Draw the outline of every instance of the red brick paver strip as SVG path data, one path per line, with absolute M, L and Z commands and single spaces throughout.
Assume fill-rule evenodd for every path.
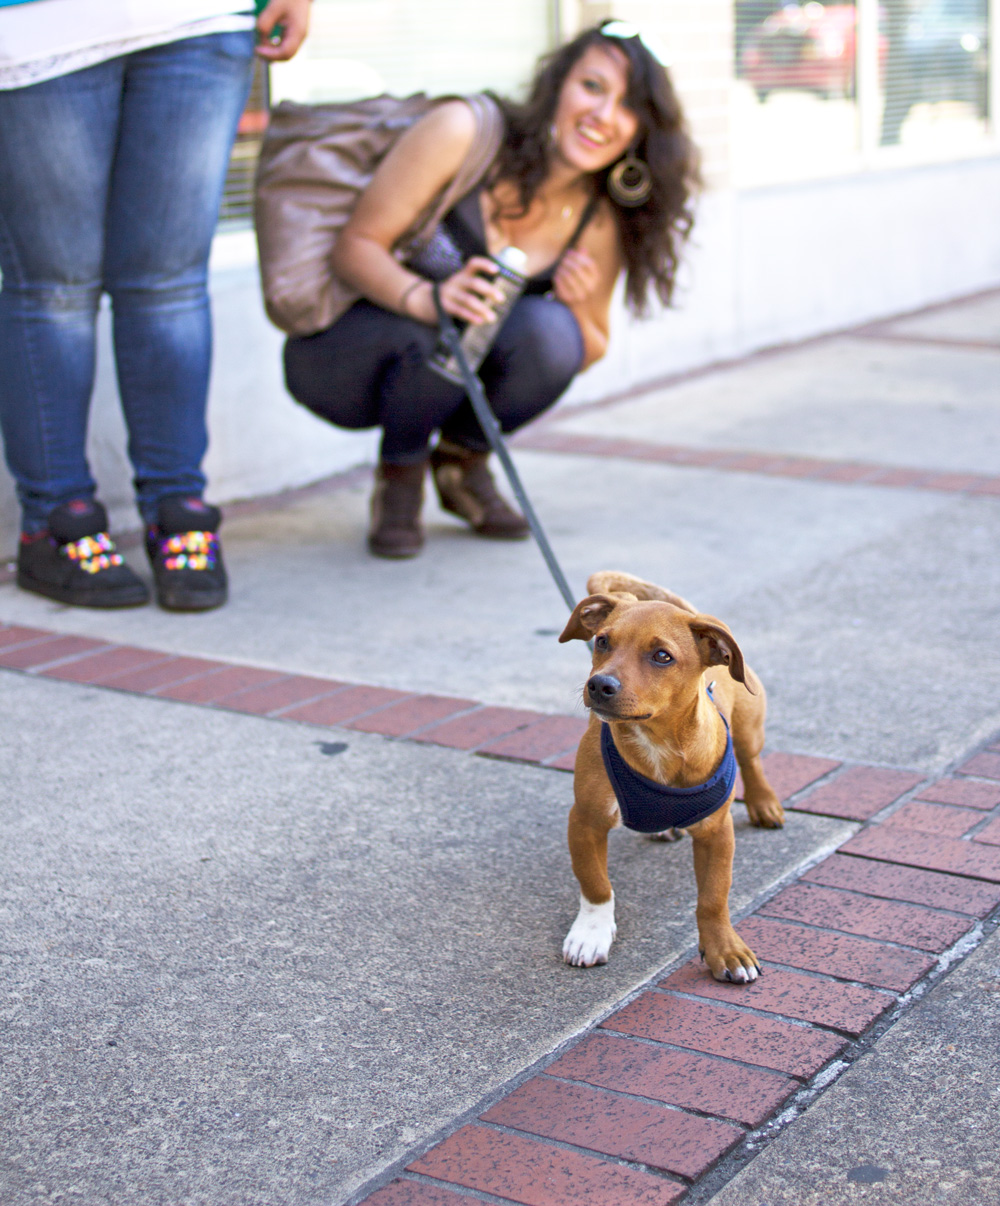
M 907 487 L 918 486 L 924 482 L 929 475 L 927 470 L 903 468 L 880 468 L 874 472 L 869 479 L 869 483 L 884 486 Z
M 224 668 L 224 664 L 206 659 L 191 657 L 168 657 L 165 661 L 137 670 L 115 676 L 106 680 L 103 685 L 115 689 L 140 693 L 152 693 L 162 688 Z
M 461 711 L 468 711 L 479 706 L 476 701 L 427 694 L 423 695 L 413 695 L 374 714 L 348 723 L 345 727 L 396 737 L 403 737 Z
M 405 1178 L 400 1178 L 365 1198 L 359 1206 L 473 1206 L 482 1200 L 428 1183 Z
M 988 822 L 974 837 L 974 841 L 992 845 L 1000 845 L 1000 817 L 995 817 Z
M 899 992 L 906 991 L 934 966 L 935 960 L 925 953 L 903 947 L 896 947 L 857 936 L 793 924 L 765 917 L 750 917 L 737 926 L 738 932 L 751 946 L 760 959 Z
M 577 750 L 575 749 L 557 758 L 546 762 L 546 766 L 552 769 L 574 772 Z
M 75 636 L 53 636 L 49 639 L 10 646 L 0 652 L 0 666 L 12 669 L 26 670 L 48 665 L 54 662 L 94 650 L 111 648 L 108 642 Z
M 849 484 L 860 483 L 889 487 L 905 487 L 961 493 L 1000 494 L 1000 478 L 982 474 L 944 473 L 921 468 L 781 455 L 734 449 L 707 449 L 655 444 L 650 442 L 555 430 L 550 425 L 519 434 L 516 440 L 517 447 L 531 450 L 685 466 Z M 574 408 L 562 417 L 569 417 L 575 412 Z
M 971 759 L 958 768 L 961 774 L 977 776 L 988 779 L 1000 780 L 1000 752 L 984 751 Z
M 644 1097 L 726 1118 L 755 1127 L 771 1115 L 798 1087 L 797 1082 L 787 1076 L 714 1057 L 661 1046 L 605 1031 L 598 1031 L 585 1037 L 546 1069 L 547 1074 Z
M 803 874 L 802 880 L 833 887 L 844 888 L 874 896 L 947 909 L 983 919 L 1000 903 L 1000 887 L 967 878 L 836 853 Z
M 858 821 L 865 821 L 921 782 L 921 776 L 904 771 L 866 766 L 850 767 L 795 802 L 794 809 L 800 811 Z
M 884 820 L 883 825 L 899 827 L 957 838 L 962 836 L 983 820 L 982 813 L 975 810 L 914 800 L 908 802 Z
M 0 648 L 6 648 L 44 639 L 51 639 L 54 634 L 50 631 L 31 628 L 15 625 L 3 627 L 0 631 Z
M 211 670 L 202 675 L 156 689 L 155 696 L 191 703 L 211 704 L 241 690 L 284 678 L 282 673 L 260 670 L 252 667 L 228 665 L 217 662 Z
M 829 464 L 816 470 L 812 476 L 822 481 L 841 483 L 855 483 L 870 482 L 877 477 L 880 467 L 874 464 L 860 464 L 849 462 L 830 462 Z
M 865 1032 L 873 1022 L 895 1003 L 897 997 L 887 992 L 768 966 L 765 974 L 749 985 L 737 986 L 717 981 L 706 975 L 701 964 L 693 962 L 678 969 L 661 982 L 661 987 L 734 1004 L 743 1004 L 752 1009 L 774 1013 L 838 1030 L 855 1038 Z
M 798 792 L 838 768 L 841 764 L 834 760 L 809 756 L 777 753 L 764 754 L 761 760 L 762 766 L 766 777 L 781 801 L 785 801 Z
M 1000 804 L 1000 785 L 966 778 L 951 778 L 941 780 L 920 792 L 917 797 L 918 799 L 988 811 Z
M 670 993 L 652 990 L 644 993 L 605 1020 L 602 1027 L 791 1074 L 803 1078 L 810 1076 L 844 1048 L 845 1040 L 827 1032 L 773 1018 L 760 1016 L 708 1002 L 696 1001 Z
M 984 481 L 988 482 L 990 479 L 981 475 L 953 473 L 935 473 L 927 475 L 920 484 L 922 489 L 928 489 L 946 492 L 966 492 L 972 490 Z
M 857 834 L 840 848 L 843 852 L 897 863 L 1000 883 L 1000 852 L 982 844 L 890 827 L 876 825 Z
M 502 1133 L 483 1126 L 466 1125 L 408 1166 L 411 1171 L 531 1206 L 670 1206 L 687 1190 L 684 1184 L 523 1136 Z
M 578 743 L 587 727 L 588 721 L 574 717 L 546 716 L 535 723 L 506 737 L 482 747 L 478 752 L 483 755 L 508 758 L 524 761 L 538 763 L 567 751 Z
M 363 1199 L 359 1206 L 476 1206 L 482 1199 L 422 1181 L 403 1177 L 393 1181 L 388 1185 Z
M 332 694 L 347 687 L 348 684 L 334 680 L 295 675 L 284 677 L 226 695 L 216 701 L 218 705 L 227 709 L 254 715 L 267 716 L 316 698 Z
M 466 715 L 442 722 L 414 736 L 412 740 L 431 743 L 459 749 L 469 750 L 521 728 L 525 727 L 539 719 L 539 713 L 530 711 L 488 706 Z
M 912 904 L 879 900 L 857 893 L 811 884 L 796 883 L 783 890 L 759 909 L 757 915 L 796 921 L 815 926 L 900 944 L 935 953 L 942 953 L 973 926 L 972 918 Z
M 108 648 L 101 648 L 87 656 L 39 671 L 41 675 L 62 680 L 94 685 L 100 685 L 120 674 L 169 660 L 169 655 L 135 647 L 119 646 Z
M 324 697 L 283 712 L 283 718 L 325 726 L 338 725 L 381 707 L 409 697 L 409 693 L 375 686 L 350 686 Z
M 694 1116 L 653 1102 L 639 1101 L 589 1086 L 541 1076 L 526 1082 L 483 1115 L 483 1120 L 671 1172 L 693 1179 L 702 1174 L 742 1139 L 744 1132 L 731 1125 Z

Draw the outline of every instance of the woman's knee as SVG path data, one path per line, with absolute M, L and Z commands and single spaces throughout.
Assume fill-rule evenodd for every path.
M 549 392 L 554 389 L 560 394 L 582 367 L 584 356 L 583 339 L 577 320 L 568 307 L 551 297 L 527 297 L 520 300 L 502 330 L 498 345 L 501 356 L 512 369 L 524 369 L 532 375 L 540 387 Z
M 584 354 L 583 340 L 577 321 L 568 307 L 551 298 L 529 297 L 522 300 L 515 308 L 504 327 L 493 352 L 484 365 L 482 375 L 495 410 L 505 430 L 513 430 L 551 406 L 565 390 L 582 367 Z

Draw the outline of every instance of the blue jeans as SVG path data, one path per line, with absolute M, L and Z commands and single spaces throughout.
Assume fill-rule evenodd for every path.
M 206 482 L 200 466 L 207 447 L 206 408 L 211 349 L 207 264 L 232 143 L 250 85 L 254 35 L 251 31 L 215 34 L 154 47 L 39 84 L 0 93 L 0 420 L 7 462 L 16 483 L 26 532 L 41 531 L 51 509 L 72 499 L 92 499 L 96 489 L 84 452 L 95 365 L 95 322 L 102 292 L 111 297 L 116 368 L 139 509 L 145 522 L 154 522 L 159 499 L 174 494 L 201 495 Z
M 427 457 L 429 441 L 434 431 L 467 448 L 484 452 L 490 447 L 462 387 L 446 381 L 425 365 L 437 345 L 437 329 L 361 300 L 328 329 L 311 336 L 288 339 L 285 349 L 286 383 L 294 399 L 334 425 L 349 428 L 382 427 L 381 460 L 394 464 L 414 464 Z M 539 294 L 520 297 L 501 329 L 479 372 L 493 411 L 505 433 L 514 431 L 552 405 L 569 385 L 583 363 L 584 348 L 579 326 L 571 311 L 559 301 Z

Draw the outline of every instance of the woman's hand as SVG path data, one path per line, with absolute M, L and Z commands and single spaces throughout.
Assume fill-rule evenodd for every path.
M 257 18 L 257 28 L 263 40 L 256 48 L 256 52 L 260 57 L 270 61 L 287 61 L 295 55 L 305 38 L 308 31 L 310 0 L 271 0 Z M 273 43 L 272 38 L 277 35 L 279 40 Z
M 490 279 L 497 271 L 497 264 L 487 257 L 473 256 L 453 275 L 440 283 L 439 294 L 442 306 L 446 312 L 459 319 L 473 325 L 480 325 L 493 321 L 496 317 L 493 306 L 505 301 L 505 295 Z
M 595 294 L 601 282 L 600 270 L 594 258 L 585 251 L 578 248 L 570 248 L 563 256 L 553 278 L 554 292 L 557 299 L 569 306 L 580 304 Z

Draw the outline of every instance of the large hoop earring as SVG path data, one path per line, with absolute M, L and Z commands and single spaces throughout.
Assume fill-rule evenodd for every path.
M 645 204 L 652 192 L 652 175 L 647 163 L 636 156 L 633 151 L 629 151 L 610 171 L 607 180 L 607 190 L 613 201 L 624 208 L 634 208 Z

